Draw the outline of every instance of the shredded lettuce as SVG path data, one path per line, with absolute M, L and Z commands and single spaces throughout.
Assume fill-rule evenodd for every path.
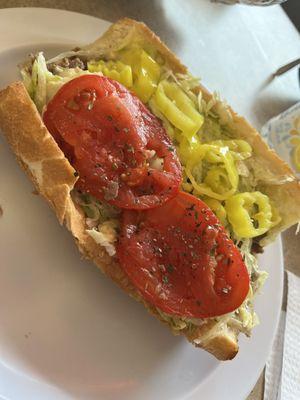
M 32 81 L 31 86 L 33 99 L 39 111 L 41 112 L 47 100 L 47 81 L 52 80 L 52 74 L 48 70 L 46 64 L 45 59 L 42 53 L 38 53 L 38 54 L 32 66 Z M 60 81 L 59 77 L 54 77 L 55 81 Z
M 174 331 L 189 330 L 189 332 L 204 324 L 205 320 L 198 319 L 192 318 L 185 318 L 172 315 L 170 315 L 162 311 L 158 308 L 156 308 L 156 309 L 160 316 L 163 320 L 169 323 Z
M 250 289 L 247 297 L 243 303 L 232 315 L 228 323 L 233 326 L 237 328 L 248 336 L 250 335 L 252 328 L 258 324 L 259 320 L 254 310 L 253 301 L 256 294 L 260 291 L 266 280 L 268 276 L 267 272 L 259 270 L 258 266 L 257 259 L 251 252 L 252 240 L 250 239 L 245 239 L 240 245 L 240 251 L 244 258 L 244 261 L 247 267 L 250 278 Z
M 219 100 L 218 97 L 219 96 L 215 93 L 214 92 L 211 98 L 208 102 L 203 99 L 203 95 L 201 91 L 200 90 L 198 97 L 197 102 L 198 100 L 198 105 L 199 111 L 205 115 L 205 116 L 209 116 L 209 115 L 214 118 L 217 118 L 217 115 L 212 111 L 214 106 L 216 105 Z
M 160 80 L 164 80 L 164 79 L 172 81 L 174 81 L 185 93 L 194 103 L 196 106 L 197 104 L 197 94 L 193 90 L 199 86 L 199 78 L 193 77 L 192 75 L 188 74 L 175 74 L 170 70 L 165 68 L 164 72 L 161 77 Z
M 88 71 L 77 68 L 70 68 L 56 67 L 56 73 L 54 74 L 48 70 L 45 58 L 42 52 L 37 54 L 30 70 L 28 65 L 22 68 L 20 72 L 23 79 L 23 82 L 28 92 L 36 105 L 39 112 L 42 113 L 45 106 L 62 86 L 69 81 L 76 77 L 87 74 L 92 74 Z
M 108 202 L 101 201 L 92 196 L 88 194 L 79 193 L 79 192 L 73 189 L 72 196 L 75 202 L 81 206 L 89 223 L 100 224 L 106 221 L 113 219 L 117 219 L 120 214 L 120 210 L 116 207 L 107 203 Z
M 23 82 L 24 85 L 31 98 L 34 100 L 34 90 L 35 90 L 33 82 L 32 72 L 29 72 L 27 67 L 22 67 L 24 68 L 20 69 L 20 72 Z
M 251 279 L 251 284 L 253 292 L 253 295 L 259 292 L 264 283 L 268 276 L 268 273 L 265 271 L 261 271 L 258 266 L 257 258 L 251 253 L 252 241 L 251 239 L 244 239 L 240 247 L 240 251 L 244 258 L 244 261 L 247 267 L 249 275 L 250 275 Z
M 72 196 L 74 201 L 80 205 L 85 214 L 87 227 L 86 231 L 94 240 L 97 243 L 104 247 L 109 255 L 111 256 L 115 255 L 115 243 L 117 240 L 119 228 L 119 219 L 120 211 L 118 208 L 97 199 L 90 195 L 80 193 L 73 189 Z

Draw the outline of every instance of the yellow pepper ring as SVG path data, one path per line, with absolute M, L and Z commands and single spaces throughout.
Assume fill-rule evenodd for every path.
M 241 238 L 250 238 L 264 234 L 273 225 L 272 218 L 272 210 L 271 205 L 267 196 L 258 191 L 256 192 L 247 192 L 234 195 L 225 202 L 225 208 L 227 213 L 227 217 L 236 235 Z M 258 209 L 256 213 L 252 211 L 256 204 Z M 255 221 L 257 221 L 259 227 L 255 227 Z
M 231 185 L 229 181 L 228 175 L 225 169 L 221 167 L 214 166 L 208 171 L 204 180 L 204 183 L 208 185 L 211 189 L 218 193 L 222 194 L 228 192 L 226 191 L 230 190 Z
M 227 199 L 235 193 L 237 189 L 239 179 L 237 171 L 235 166 L 234 161 L 230 153 L 227 148 L 222 148 L 212 145 L 204 144 L 199 147 L 199 152 L 192 157 L 187 163 L 185 170 L 187 176 L 190 180 L 194 188 L 196 194 L 208 196 L 218 200 L 223 200 Z M 228 180 L 231 185 L 231 189 L 226 191 L 226 190 L 222 193 L 218 193 L 213 190 L 205 183 L 198 183 L 195 179 L 192 172 L 193 168 L 195 164 L 201 162 L 209 151 L 211 156 L 214 152 L 218 160 L 218 162 L 222 161 L 225 171 L 227 172 Z

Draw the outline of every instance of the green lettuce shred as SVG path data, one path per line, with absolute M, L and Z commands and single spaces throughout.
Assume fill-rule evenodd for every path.
M 76 77 L 87 74 L 92 74 L 88 71 L 86 71 L 79 68 L 65 68 L 57 66 L 56 69 L 56 73 L 54 74 L 48 70 L 45 58 L 42 52 L 40 52 L 36 56 L 31 68 L 28 68 L 28 65 L 24 66 L 20 71 L 25 86 L 28 92 L 35 104 L 39 112 L 42 113 L 45 106 L 60 88 L 66 83 Z
M 78 192 L 75 189 L 72 193 L 73 198 L 82 208 L 87 218 L 87 223 L 91 225 L 98 225 L 103 223 L 112 219 L 117 219 L 120 214 L 120 210 L 116 207 L 106 202 L 99 200 L 92 196 L 88 194 L 83 194 Z

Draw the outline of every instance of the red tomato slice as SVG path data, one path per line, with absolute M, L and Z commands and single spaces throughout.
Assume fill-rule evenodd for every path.
M 146 300 L 166 313 L 183 317 L 201 318 L 218 316 L 232 311 L 238 308 L 244 300 L 249 290 L 249 276 L 241 255 L 215 216 L 205 203 L 191 195 L 181 192 L 177 196 L 157 208 L 138 212 L 124 210 L 122 218 L 122 228 L 117 250 L 117 255 L 121 265 L 132 282 Z
M 84 192 L 89 193 L 99 199 L 103 199 L 122 208 L 135 209 L 144 209 L 151 208 L 163 203 L 177 194 L 181 180 L 181 166 L 175 150 L 166 132 L 158 120 L 142 103 L 138 98 L 117 82 L 105 77 L 94 75 L 85 75 L 74 79 L 63 86 L 49 103 L 43 117 L 45 124 L 71 163 L 78 172 L 79 176 L 76 187 Z M 154 154 L 162 161 L 162 168 L 158 169 L 153 167 Z

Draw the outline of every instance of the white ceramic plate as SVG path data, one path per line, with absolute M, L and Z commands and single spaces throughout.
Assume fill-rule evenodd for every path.
M 46 203 L 39 197 L 32 194 L 33 187 L 16 163 L 13 156 L 4 140 L 0 138 L 0 203 L 4 212 L 0 222 L 0 396 L 10 400 L 62 400 L 73 399 L 172 400 L 178 399 L 243 400 L 254 385 L 265 363 L 275 331 L 281 304 L 283 272 L 281 245 L 279 241 L 269 247 L 260 259 L 260 263 L 270 274 L 262 294 L 257 298 L 256 306 L 262 324 L 254 330 L 251 340 L 241 337 L 239 354 L 232 362 L 221 363 L 205 352 L 195 349 L 182 338 L 173 337 L 166 328 L 146 313 L 144 309 L 116 287 L 92 265 L 81 260 L 70 235 L 60 226 Z M 49 57 L 67 48 L 92 41 L 108 27 L 109 23 L 92 17 L 63 11 L 40 9 L 8 9 L 0 11 L 0 88 L 17 78 L 16 64 L 25 58 L 27 54 L 38 49 L 45 49 Z

